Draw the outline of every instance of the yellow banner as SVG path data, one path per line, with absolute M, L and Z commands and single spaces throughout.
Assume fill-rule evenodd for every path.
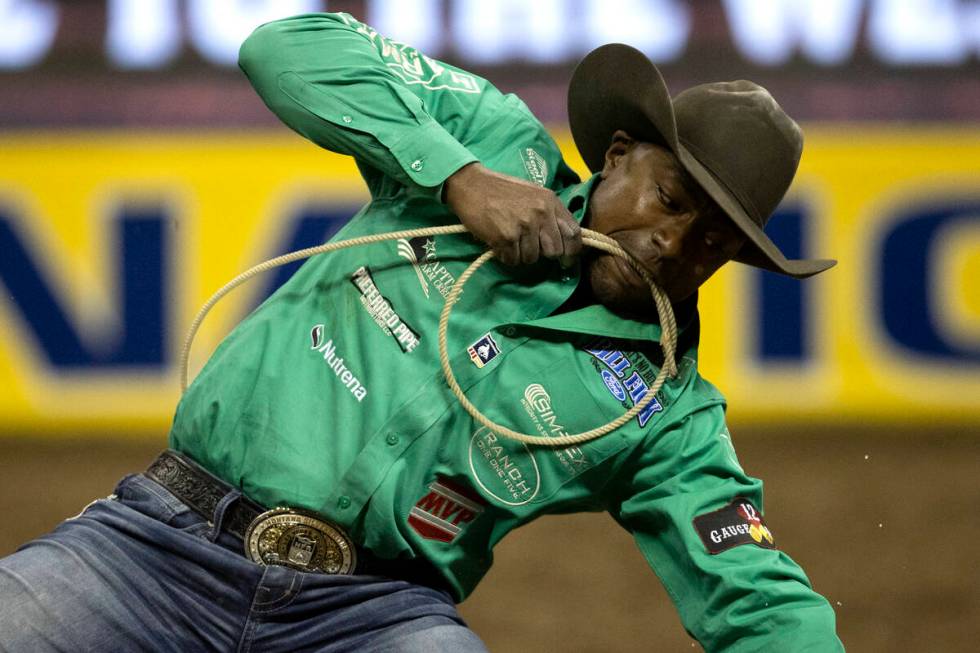
M 114 433 L 166 429 L 178 397 L 177 360 L 183 335 L 198 308 L 215 290 L 246 267 L 280 253 L 319 242 L 334 232 L 368 197 L 353 162 L 286 134 L 164 134 L 102 132 L 0 136 L 0 296 L 0 433 L 72 433 L 81 430 Z M 793 256 L 839 258 L 838 268 L 802 283 L 732 264 L 702 290 L 702 371 L 729 397 L 731 418 L 738 421 L 949 422 L 980 426 L 980 130 L 928 129 L 898 130 L 857 127 L 811 127 L 798 180 L 771 226 L 774 239 Z M 192 375 L 220 339 L 289 272 L 271 272 L 228 296 L 210 315 L 196 341 L 191 364 Z M 586 172 L 567 134 L 559 133 L 559 143 L 579 172 Z

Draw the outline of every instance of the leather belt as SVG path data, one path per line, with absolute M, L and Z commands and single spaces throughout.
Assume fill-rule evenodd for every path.
M 417 583 L 449 592 L 446 582 L 429 562 L 421 558 L 394 560 L 378 558 L 365 549 L 358 550 L 341 527 L 331 523 L 308 511 L 280 507 L 269 510 L 243 495 L 239 495 L 225 507 L 220 527 L 243 541 L 243 554 L 257 564 L 276 564 L 310 572 L 375 575 Z M 167 489 L 190 508 L 210 522 L 222 501 L 234 491 L 232 487 L 183 454 L 168 450 L 160 454 L 150 465 L 144 475 Z
M 169 450 L 160 454 L 150 465 L 145 473 L 147 477 L 165 487 L 186 505 L 210 522 L 220 501 L 231 492 L 233 488 L 213 475 L 188 457 Z M 250 524 L 265 511 L 263 507 L 243 495 L 226 510 L 221 528 L 243 540 Z

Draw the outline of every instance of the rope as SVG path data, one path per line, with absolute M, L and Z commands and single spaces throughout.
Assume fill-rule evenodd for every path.
M 455 282 L 447 298 L 440 316 L 438 335 L 440 361 L 448 386 L 464 408 L 476 421 L 498 434 L 529 444 L 552 446 L 568 446 L 597 438 L 618 428 L 633 418 L 653 400 L 668 376 L 676 376 L 677 372 L 675 360 L 677 328 L 673 312 L 667 297 L 656 285 L 647 271 L 612 238 L 588 229 L 582 229 L 583 244 L 593 247 L 623 258 L 650 286 L 661 324 L 661 346 L 664 356 L 664 362 L 655 380 L 643 399 L 621 416 L 602 426 L 577 434 L 553 437 L 531 435 L 518 432 L 492 421 L 484 415 L 469 401 L 458 384 L 451 368 L 447 350 L 447 333 L 449 317 L 453 307 L 458 301 L 466 282 L 480 267 L 494 256 L 494 252 L 488 250 L 474 261 Z M 188 362 L 193 341 L 204 319 L 217 302 L 235 288 L 262 272 L 316 255 L 351 247 L 399 239 L 463 233 L 467 231 L 461 224 L 376 234 L 328 243 L 292 252 L 266 261 L 246 270 L 220 288 L 201 308 L 193 321 L 183 344 L 180 356 L 181 393 L 187 390 Z

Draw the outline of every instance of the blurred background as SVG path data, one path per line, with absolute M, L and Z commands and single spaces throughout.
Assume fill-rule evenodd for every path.
M 122 474 L 143 469 L 163 446 L 178 394 L 177 361 L 181 340 L 197 308 L 224 282 L 259 260 L 325 240 L 368 197 L 352 162 L 312 146 L 280 124 L 255 95 L 235 64 L 239 44 L 256 25 L 279 16 L 322 10 L 349 12 L 385 34 L 493 80 L 502 90 L 519 94 L 552 131 L 573 167 L 586 172 L 566 130 L 565 89 L 575 62 L 593 47 L 612 40 L 632 43 L 659 63 L 672 92 L 710 80 L 747 78 L 763 84 L 803 126 L 808 141 L 797 179 L 770 234 L 792 256 L 838 258 L 838 268 L 803 284 L 733 265 L 708 283 L 701 295 L 703 374 L 727 394 L 731 429 L 744 468 L 767 481 L 765 513 L 779 545 L 804 566 L 816 588 L 834 604 L 844 645 L 855 651 L 975 651 L 980 631 L 977 555 L 980 526 L 980 4 L 974 0 L 363 0 L 132 0 L 96 1 L 0 0 L 0 556 L 108 493 Z M 462 611 L 493 651 L 687 651 L 698 646 L 684 633 L 667 596 L 627 536 L 604 514 L 544 519 L 511 535 L 497 550 L 497 564 Z M 194 344 L 192 374 L 231 327 L 288 276 L 282 269 L 233 293 L 212 313 Z

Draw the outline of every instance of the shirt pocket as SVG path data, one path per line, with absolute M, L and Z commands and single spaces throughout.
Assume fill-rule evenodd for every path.
M 594 393 L 594 371 L 585 352 L 576 349 L 572 354 L 534 374 L 533 381 L 526 385 L 521 403 L 533 427 L 529 433 L 553 437 L 575 435 L 603 426 L 620 415 L 619 406 L 600 402 Z M 628 446 L 628 439 L 624 431 L 625 426 L 598 437 L 576 444 L 560 446 L 537 445 L 530 448 L 541 479 L 541 491 L 533 503 L 544 503 L 585 498 L 605 484 L 603 469 L 608 461 Z

